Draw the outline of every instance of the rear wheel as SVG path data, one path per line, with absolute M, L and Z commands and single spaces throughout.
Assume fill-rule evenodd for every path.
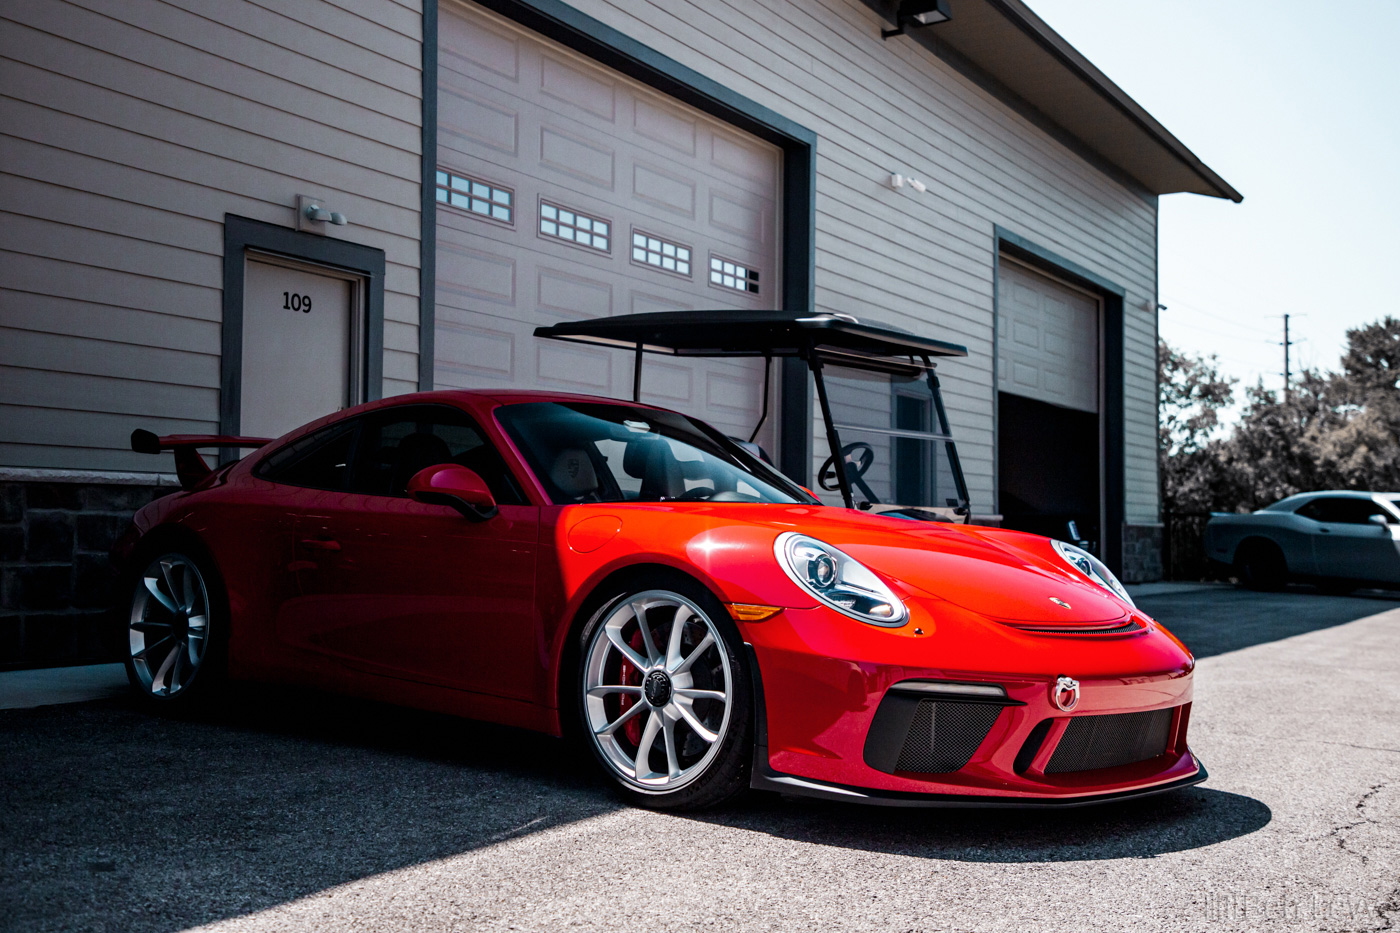
M 131 686 L 148 705 L 170 711 L 188 709 L 214 693 L 223 680 L 228 615 L 219 580 L 210 562 L 190 548 L 168 548 L 135 567 L 142 568 L 127 581 L 130 605 L 127 617 L 126 668 Z
M 1287 566 L 1282 553 L 1277 546 L 1270 541 L 1255 540 L 1243 543 L 1236 561 L 1236 572 L 1241 584 L 1250 589 L 1261 591 L 1276 591 L 1282 589 L 1287 581 Z
M 716 805 L 746 788 L 751 749 L 750 713 L 751 691 L 740 639 L 722 604 L 701 586 L 671 579 L 655 588 L 632 587 L 606 603 L 584 628 L 581 641 L 581 667 L 576 687 L 579 717 L 592 752 L 622 794 L 633 803 L 653 808 L 694 809 Z

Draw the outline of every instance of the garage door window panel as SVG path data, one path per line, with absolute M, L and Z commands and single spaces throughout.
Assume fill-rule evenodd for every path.
M 633 263 L 685 277 L 691 278 L 692 251 L 690 247 L 634 228 L 632 235 L 632 247 L 631 258 Z
M 755 296 L 759 294 L 759 271 L 740 262 L 711 254 L 710 259 L 710 285 L 723 289 Z
M 610 253 L 611 233 L 612 226 L 611 221 L 551 202 L 542 200 L 540 204 L 539 233 L 542 237 L 555 239 L 603 253 Z
M 437 170 L 437 201 L 480 217 L 512 225 L 514 221 L 514 190 L 450 171 Z

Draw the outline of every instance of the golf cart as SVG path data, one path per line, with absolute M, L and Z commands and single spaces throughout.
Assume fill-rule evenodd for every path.
M 937 357 L 966 357 L 967 348 L 843 314 L 797 314 L 783 311 L 697 310 L 633 314 L 561 323 L 534 330 L 537 337 L 631 349 L 634 354 L 633 400 L 640 401 L 644 355 L 649 353 L 681 357 L 764 358 L 763 411 L 745 446 L 752 445 L 768 416 L 773 358 L 796 358 L 805 362 L 814 379 L 830 454 L 816 474 L 819 488 L 839 493 L 844 506 L 905 518 L 940 521 L 971 521 L 967 489 L 945 411 L 934 361 Z M 829 375 L 852 387 L 849 400 L 832 400 L 828 386 Z

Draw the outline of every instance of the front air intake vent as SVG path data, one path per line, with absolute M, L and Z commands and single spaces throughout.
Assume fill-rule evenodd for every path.
M 1071 719 L 1045 769 L 1046 774 L 1076 772 L 1115 767 L 1150 759 L 1166 753 L 1174 710 L 1168 709 L 1121 714 L 1080 716 Z
M 1001 705 L 947 701 L 921 700 L 914 715 L 896 766 L 897 771 L 928 773 L 946 773 L 956 771 L 964 767 L 985 738 L 1001 711 Z
M 906 681 L 895 685 L 887 692 L 873 718 L 866 739 L 863 757 L 869 766 L 883 772 L 950 773 L 964 767 L 986 738 L 1004 707 L 1025 705 L 1005 696 L 1005 689 L 995 685 L 924 681 Z M 932 696 L 946 689 L 950 696 Z M 973 693 L 973 689 L 986 690 L 988 695 Z

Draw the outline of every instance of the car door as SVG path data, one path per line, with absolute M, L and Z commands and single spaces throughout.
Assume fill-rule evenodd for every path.
M 1313 521 L 1313 548 L 1318 574 L 1325 577 L 1390 582 L 1400 582 L 1400 556 L 1397 552 L 1395 533 L 1400 527 L 1392 523 L 1394 518 L 1379 504 L 1368 498 L 1332 496 L 1324 496 L 1312 500 L 1297 510 L 1297 514 Z M 1386 519 L 1387 525 L 1379 525 L 1370 519 L 1375 514 Z
M 333 656 L 349 667 L 371 673 L 519 699 L 533 699 L 534 581 L 540 509 L 527 504 L 518 484 L 483 433 L 464 412 L 447 405 L 418 405 L 388 408 L 362 417 L 345 492 L 325 497 L 298 517 L 294 539 L 299 595 L 279 620 L 279 635 L 291 645 Z M 486 522 L 472 522 L 450 507 L 413 502 L 405 493 L 408 479 L 423 467 L 451 461 L 478 471 L 500 505 L 498 514 Z

